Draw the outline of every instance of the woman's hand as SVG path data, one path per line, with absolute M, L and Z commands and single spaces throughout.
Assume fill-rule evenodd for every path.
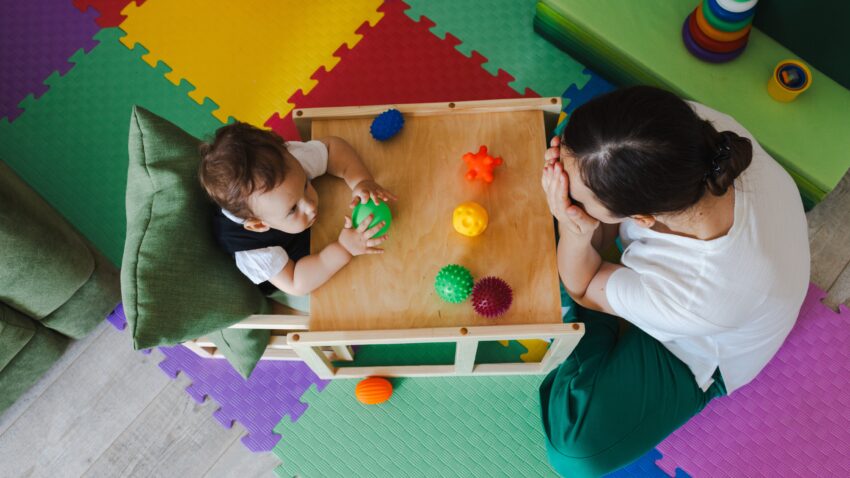
M 574 236 L 592 238 L 594 232 L 599 225 L 599 221 L 589 215 L 580 207 L 572 203 L 569 196 L 569 178 L 560 161 L 552 158 L 554 149 L 558 153 L 559 142 L 557 137 L 549 144 L 553 147 L 547 150 L 542 177 L 542 184 L 547 200 L 550 211 L 557 220 L 564 230 Z
M 550 142 L 550 147 L 545 151 L 544 158 L 545 166 L 551 166 L 559 160 L 560 154 L 560 140 L 559 136 L 554 136 Z

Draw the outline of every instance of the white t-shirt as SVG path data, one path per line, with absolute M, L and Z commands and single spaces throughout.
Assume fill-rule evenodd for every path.
M 264 248 L 235 252 L 235 262 L 240 271 L 254 283 L 259 284 L 268 280 L 278 274 L 286 265 L 289 260 L 287 252 L 281 246 L 274 246 Z M 328 160 L 328 151 L 326 145 L 319 141 L 314 140 L 306 142 L 299 142 L 291 141 L 286 143 L 287 149 L 303 168 L 309 180 L 313 179 L 326 173 Z M 235 216 L 223 208 L 222 213 L 229 219 L 240 224 L 244 223 L 244 220 Z
M 607 299 L 615 312 L 661 342 L 690 368 L 698 385 L 705 391 L 711 384 L 713 372 L 718 366 L 729 393 L 751 381 L 775 354 L 794 325 L 808 288 L 810 259 L 806 220 L 797 188 L 788 173 L 765 152 L 748 131 L 730 117 L 700 104 L 691 103 L 700 116 L 711 121 L 719 131 L 731 130 L 752 140 L 753 162 L 735 181 L 734 223 L 727 235 L 708 242 L 641 228 L 631 218 L 620 225 L 620 235 L 624 248 L 622 263 L 626 267 L 613 273 L 607 284 Z

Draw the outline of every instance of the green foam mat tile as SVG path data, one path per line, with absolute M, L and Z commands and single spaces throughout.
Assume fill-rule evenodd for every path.
M 547 463 L 537 390 L 543 376 L 504 376 L 500 377 L 458 377 L 393 379 L 394 392 L 389 401 L 379 405 L 364 406 L 353 397 L 357 380 L 333 380 L 320 394 L 312 387 L 301 399 L 310 405 L 310 410 L 294 423 L 285 418 L 274 430 L 283 436 L 273 452 L 283 463 L 275 472 L 281 477 L 315 478 L 384 476 L 401 477 L 544 477 L 557 476 Z
M 495 76 L 501 68 L 516 79 L 509 85 L 523 95 L 528 87 L 543 96 L 560 96 L 565 86 L 574 83 L 580 89 L 590 79 L 583 71 L 583 65 L 535 33 L 532 28 L 535 11 L 535 0 L 474 0 L 462 2 L 451 0 L 406 0 L 411 7 L 405 13 L 416 21 L 424 15 L 437 24 L 430 30 L 442 39 L 447 32 L 458 38 L 461 42 L 456 48 L 469 57 L 475 50 L 489 60 L 482 67 Z
M 341 368 L 355 366 L 410 365 L 444 365 L 453 364 L 455 360 L 455 343 L 426 343 L 422 344 L 370 345 L 358 347 L 355 356 L 355 360 L 351 362 L 336 362 L 335 365 Z M 511 340 L 504 345 L 496 341 L 488 341 L 480 342 L 476 356 L 476 363 L 496 363 L 517 362 L 528 352 L 527 348 L 517 341 Z
M 301 399 L 311 407 L 296 423 L 284 418 L 274 430 L 283 436 L 274 451 L 283 463 L 276 471 L 281 477 L 428 476 L 555 476 L 546 461 L 537 390 L 543 376 L 393 378 L 394 392 L 390 401 L 374 406 L 364 406 L 354 398 L 354 388 L 358 380 L 333 380 L 320 393 L 312 388 Z M 357 349 L 354 364 L 360 366 L 395 364 L 412 365 L 453 363 L 454 344 L 412 344 L 401 345 L 362 346 Z M 481 342 L 476 360 L 480 363 L 516 362 L 526 349 L 512 340 L 506 347 L 496 342 Z
M 79 52 L 70 59 L 76 65 L 64 77 L 56 74 L 47 79 L 50 89 L 36 101 L 30 96 L 22 104 L 26 112 L 13 123 L 0 120 L 0 157 L 51 204 L 116 265 L 121 263 L 125 233 L 125 194 L 128 157 L 127 142 L 132 104 L 139 104 L 169 119 L 193 135 L 203 136 L 211 133 L 222 124 L 209 114 L 217 107 L 211 100 L 199 105 L 186 95 L 193 87 L 185 82 L 175 86 L 163 77 L 168 68 L 162 64 L 153 69 L 139 58 L 146 52 L 141 46 L 131 51 L 119 43 L 120 29 L 102 29 L 95 37 L 101 43 L 87 54 Z

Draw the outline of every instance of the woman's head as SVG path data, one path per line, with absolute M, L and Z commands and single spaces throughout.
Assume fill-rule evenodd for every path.
M 700 201 L 707 192 L 720 197 L 732 186 L 735 178 L 750 165 L 752 157 L 751 141 L 730 131 L 719 132 L 707 121 L 699 117 L 689 104 L 670 92 L 648 86 L 637 86 L 618 90 L 596 98 L 574 111 L 561 137 L 561 159 L 570 176 L 570 193 L 574 200 L 582 203 L 589 214 L 604 222 L 614 223 L 633 216 L 651 216 L 680 213 L 689 209 Z

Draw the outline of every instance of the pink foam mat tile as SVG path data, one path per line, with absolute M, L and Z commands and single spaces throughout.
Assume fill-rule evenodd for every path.
M 701 413 L 675 432 L 657 447 L 664 457 L 657 464 L 671 476 L 678 466 L 695 477 L 745 476 L 749 477 L 806 476 L 850 476 L 850 313 L 843 305 L 837 313 L 820 302 L 827 294 L 811 284 L 796 325 L 777 354 L 756 379 L 727 397 L 714 400 Z

